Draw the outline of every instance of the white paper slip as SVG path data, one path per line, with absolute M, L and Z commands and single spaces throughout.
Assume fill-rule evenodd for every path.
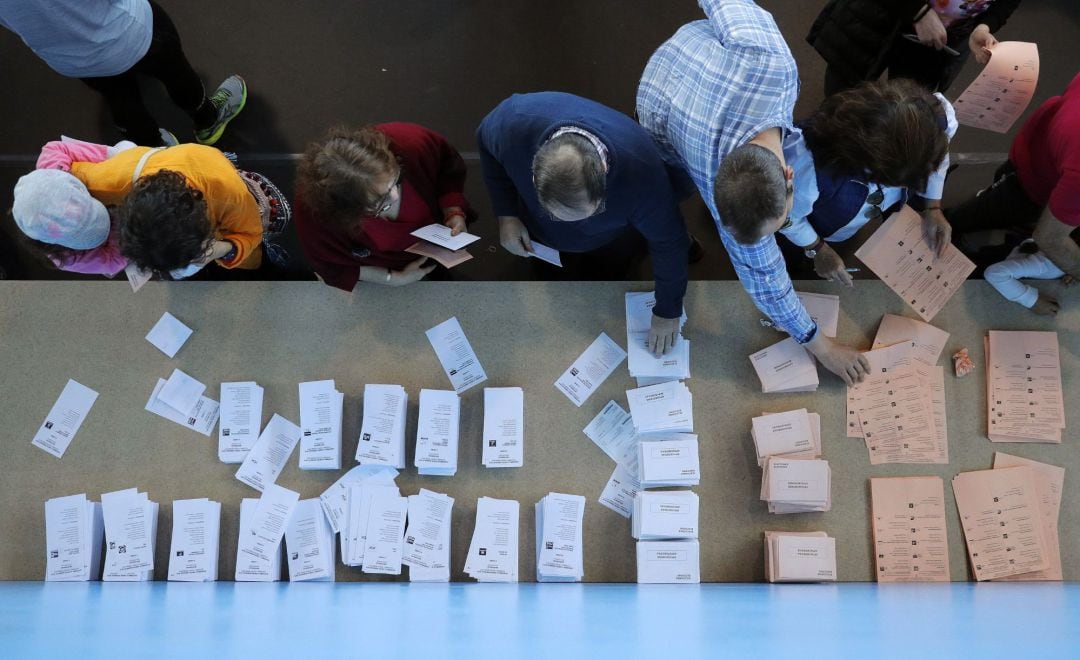
M 244 498 L 241 502 L 239 521 L 239 529 L 237 557 L 235 567 L 234 580 L 238 582 L 251 581 L 263 581 L 268 582 L 281 580 L 282 549 L 280 541 L 276 548 L 270 549 L 270 562 L 264 562 L 252 555 L 246 555 L 240 552 L 239 547 L 247 541 L 245 535 L 250 535 L 255 513 L 261 499 L 253 498 Z
M 464 566 L 464 572 L 481 582 L 518 582 L 519 530 L 520 505 L 517 501 L 480 497 L 477 502 L 475 527 Z
M 243 521 L 240 528 L 237 555 L 237 572 L 238 576 L 243 565 L 245 574 L 251 581 L 269 581 L 277 579 L 278 575 L 271 573 L 275 561 L 279 561 L 281 542 L 299 500 L 299 494 L 271 483 L 263 493 L 248 520 Z
M 559 251 L 545 245 L 541 244 L 534 240 L 531 240 L 533 250 L 526 253 L 530 257 L 534 257 L 558 267 L 563 267 Z
M 488 379 L 456 316 L 446 321 L 426 331 L 426 335 L 455 391 L 460 393 Z
M 300 429 L 295 424 L 275 413 L 244 460 L 235 475 L 237 479 L 262 492 L 273 484 L 296 447 L 300 439 Z
M 146 340 L 167 356 L 172 359 L 194 331 L 166 311 L 146 336 Z
M 485 467 L 493 468 L 522 467 L 524 457 L 524 405 L 523 390 L 518 387 L 484 388 L 484 416 L 482 462 Z
M 422 227 L 409 234 L 450 250 L 455 251 L 465 247 L 476 241 L 480 240 L 479 236 L 466 232 L 462 232 L 456 235 L 452 235 L 452 230 L 445 225 L 434 223 Z
M 826 337 L 836 338 L 839 316 L 839 296 L 835 295 L 805 292 L 795 292 L 809 315 Z
M 366 544 L 362 567 L 363 573 L 370 573 L 400 575 L 401 571 L 403 548 L 403 541 L 408 510 L 408 498 L 386 493 L 381 493 L 372 499 L 369 512 Z
M 621 465 L 617 465 L 600 496 L 598 501 L 602 505 L 618 513 L 626 518 L 631 518 L 633 512 L 634 500 L 641 488 L 637 476 Z
M 582 525 L 585 506 L 585 497 L 558 493 L 549 493 L 535 505 L 536 574 L 537 582 L 576 582 L 582 579 L 584 572 Z
M 364 464 L 376 464 L 387 465 L 400 469 L 405 468 L 405 422 L 408 400 L 408 394 L 402 386 L 385 384 L 367 384 L 364 391 L 362 424 L 355 459 Z
M 240 463 L 251 449 L 258 437 L 261 428 L 264 390 L 257 383 L 249 381 L 222 383 L 220 389 L 220 421 L 218 437 L 218 459 L 224 463 Z
M 682 541 L 638 541 L 636 545 L 637 565 L 637 582 L 643 584 L 655 583 L 692 584 L 700 583 L 700 546 L 698 540 L 684 540 Z
M 32 445 L 58 458 L 62 457 L 85 419 L 98 396 L 97 392 L 69 378 L 67 383 L 32 440 Z
M 335 546 L 333 535 L 318 499 L 307 499 L 298 501 L 286 527 L 284 536 L 290 582 L 305 581 L 329 581 L 334 576 L 335 568 L 334 554 Z
M 574 404 L 580 407 L 591 395 L 627 357 L 626 352 L 603 331 L 559 378 L 554 384 L 556 388 L 563 392 Z
M 178 369 L 174 370 L 157 395 L 157 399 L 162 403 L 181 413 L 189 411 L 196 405 L 206 389 L 206 385 Z
M 414 463 L 420 475 L 451 476 L 456 473 L 458 462 L 460 411 L 460 399 L 455 391 L 421 389 L 420 395 Z
M 219 553 L 220 503 L 204 499 L 178 500 L 173 501 L 173 519 L 172 536 L 170 545 L 168 581 L 201 582 L 216 581 Z
M 700 482 L 700 468 L 698 450 L 698 440 L 696 434 L 682 434 L 663 434 L 654 436 L 646 435 L 639 437 L 639 481 L 642 489 L 670 486 L 694 486 Z
M 444 542 L 447 529 L 451 522 L 451 513 L 454 502 L 453 498 L 422 488 L 417 496 L 409 496 L 408 511 L 408 525 L 405 531 L 402 562 L 412 568 L 424 568 L 429 569 L 445 564 L 449 554 L 449 548 Z
M 311 470 L 336 470 L 341 468 L 341 444 L 343 394 L 337 391 L 333 379 L 300 383 L 298 387 L 299 391 L 300 424 L 301 432 L 299 464 L 300 469 Z
M 369 484 L 394 485 L 394 481 L 400 473 L 390 466 L 378 465 L 358 465 L 351 469 L 328 488 L 319 497 L 333 532 L 343 532 L 346 524 L 346 518 L 348 511 L 348 488 L 350 483 Z
M 699 498 L 694 492 L 688 490 L 676 491 L 643 491 L 638 492 L 634 502 L 632 526 L 632 537 L 638 540 L 663 540 L 694 539 L 698 538 Z
M 634 426 L 632 416 L 614 401 L 609 401 L 600 412 L 583 430 L 586 436 L 591 440 L 614 461 L 636 477 L 638 473 L 638 453 L 637 432 Z
M 816 365 L 813 359 L 805 348 L 797 343 L 794 338 L 789 337 L 752 355 L 750 359 L 762 385 L 762 393 L 815 391 L 819 383 Z
M 104 527 L 101 504 L 88 501 L 84 493 L 70 496 L 48 499 L 45 504 L 46 552 L 45 581 L 84 581 L 99 580 L 101 576 L 101 563 L 104 534 Z
M 154 566 L 154 531 L 156 527 L 156 504 L 148 500 L 147 494 L 139 492 L 134 488 L 102 494 L 102 508 L 106 542 L 105 580 L 131 581 L 145 579 Z
M 177 410 L 165 404 L 158 399 L 158 394 L 167 381 L 159 378 L 145 406 L 146 410 L 193 430 L 205 436 L 209 437 L 218 421 L 220 409 L 219 403 L 204 396 L 200 398 L 193 408 L 185 413 Z
M 151 272 L 141 270 L 133 263 L 129 263 L 124 270 L 125 275 L 131 287 L 133 292 L 138 292 L 146 282 L 150 280 L 154 274 Z

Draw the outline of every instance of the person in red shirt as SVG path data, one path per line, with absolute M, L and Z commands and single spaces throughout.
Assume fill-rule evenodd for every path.
M 331 130 L 325 138 L 309 146 L 298 167 L 293 216 L 302 247 L 317 274 L 328 284 L 351 292 L 358 281 L 399 287 L 422 279 L 436 267 L 431 261 L 404 251 L 418 240 L 409 233 L 432 223 L 444 223 L 455 235 L 466 229 L 466 223 L 476 217 L 463 193 L 467 167 L 460 155 L 442 136 L 419 125 L 407 123 L 386 123 L 353 129 L 339 128 Z
M 1054 265 L 1075 279 L 1080 279 L 1080 245 L 1071 237 L 1080 225 L 1080 75 L 1076 75 L 1062 95 L 1051 98 L 1038 108 L 1023 125 L 1014 141 L 1007 161 L 997 170 L 993 184 L 959 206 L 947 211 L 946 215 L 953 227 L 953 239 L 961 248 L 963 233 L 989 229 L 1008 228 L 1034 229 L 1033 236 L 1036 243 Z

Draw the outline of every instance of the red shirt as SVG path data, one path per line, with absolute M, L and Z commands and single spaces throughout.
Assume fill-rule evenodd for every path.
M 1010 153 L 1010 160 L 1016 166 L 1019 180 L 1025 192 L 1037 204 L 1048 206 L 1051 212 L 1059 221 L 1072 226 L 1080 226 L 1080 75 L 1076 75 L 1063 94 L 1049 99 L 1026 121 L 1013 143 Z
M 297 188 L 293 206 L 293 217 L 301 245 L 314 270 L 329 284 L 347 291 L 353 291 L 362 265 L 396 270 L 421 257 L 403 251 L 419 240 L 409 234 L 422 226 L 443 222 L 443 209 L 455 206 L 462 208 L 471 222 L 475 215 L 463 194 L 466 166 L 460 155 L 442 136 L 418 125 L 406 123 L 387 123 L 375 126 L 390 138 L 390 147 L 402 166 L 402 200 L 397 218 L 393 220 L 375 217 L 360 217 L 346 227 L 315 216 L 303 202 L 303 190 Z

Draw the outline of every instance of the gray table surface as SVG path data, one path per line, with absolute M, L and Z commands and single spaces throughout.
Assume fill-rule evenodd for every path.
M 596 502 L 615 465 L 581 431 L 609 399 L 625 404 L 625 390 L 634 386 L 624 363 L 580 409 L 551 384 L 601 331 L 624 342 L 623 292 L 649 289 L 648 284 L 548 282 L 420 283 L 399 290 L 365 285 L 353 296 L 314 282 L 150 283 L 135 295 L 125 282 L 0 282 L 0 521 L 0 580 L 37 580 L 44 576 L 44 500 L 83 491 L 94 501 L 104 492 L 135 486 L 161 504 L 155 577 L 166 577 L 172 500 L 205 497 L 222 502 L 220 577 L 233 576 L 240 499 L 259 494 L 233 477 L 237 466 L 216 461 L 216 431 L 209 439 L 143 410 L 155 382 L 179 367 L 208 385 L 207 395 L 216 398 L 221 381 L 254 380 L 265 388 L 263 423 L 275 412 L 298 422 L 297 382 L 333 377 L 345 397 L 343 472 L 307 472 L 297 469 L 295 453 L 277 483 L 315 498 L 354 462 L 364 383 L 401 383 L 409 392 L 407 469 L 397 481 L 405 495 L 424 487 L 453 496 L 452 580 L 468 579 L 462 570 L 480 495 L 521 501 L 519 574 L 523 581 L 534 579 L 533 504 L 550 491 L 585 495 L 585 581 L 618 582 L 635 580 L 635 551 L 629 521 Z M 822 530 L 836 538 L 839 579 L 847 581 L 873 580 L 868 477 L 938 475 L 945 480 L 952 579 L 969 579 L 965 547 L 948 479 L 958 472 L 989 468 L 995 449 L 1067 467 L 1060 527 L 1065 579 L 1080 580 L 1080 507 L 1076 507 L 1079 417 L 1076 410 L 1080 315 L 1075 294 L 1054 283 L 1043 285 L 1061 294 L 1065 309 L 1056 319 L 1045 319 L 1004 300 L 985 283 L 971 281 L 933 321 L 952 335 L 942 365 L 956 348 L 968 347 L 979 370 L 961 381 L 946 368 L 950 464 L 937 466 L 899 465 L 871 466 L 862 441 L 844 437 L 844 384 L 820 368 L 822 385 L 815 394 L 763 395 L 747 356 L 783 337 L 758 323 L 760 316 L 737 282 L 691 282 L 686 300 L 696 424 L 701 454 L 701 578 L 710 582 L 760 581 L 763 577 L 762 530 Z M 463 394 L 459 470 L 455 477 L 419 477 L 412 465 L 419 388 L 450 388 L 423 331 L 456 314 L 489 376 L 488 386 L 522 386 L 525 391 L 525 467 L 491 470 L 480 466 L 483 399 L 480 386 Z M 982 339 L 988 329 L 1059 330 L 1068 425 L 1063 445 L 992 444 L 985 437 L 985 387 Z M 774 516 L 758 498 L 760 478 L 749 431 L 751 416 L 803 407 L 821 413 L 824 453 L 833 468 L 831 512 Z M 854 289 L 839 290 L 824 282 L 796 282 L 798 290 L 841 294 L 840 340 L 868 348 L 883 313 L 915 315 L 879 281 L 859 281 Z M 30 445 L 34 433 L 69 377 L 101 394 L 63 459 L 57 459 Z M 196 330 L 174 359 L 167 358 L 143 338 L 165 310 Z M 394 579 L 368 575 L 338 564 L 337 580 Z

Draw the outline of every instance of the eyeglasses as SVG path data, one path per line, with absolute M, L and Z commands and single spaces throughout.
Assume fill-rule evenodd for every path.
M 880 185 L 877 185 L 875 190 L 870 193 L 866 199 L 866 204 L 870 204 L 871 208 L 867 209 L 864 214 L 869 220 L 880 220 L 884 217 L 884 213 L 880 205 L 882 204 L 885 198 L 885 194 Z
M 400 186 L 402 178 L 402 171 L 400 168 L 392 185 L 386 194 L 380 198 L 374 208 L 375 209 L 374 216 L 380 216 L 388 211 L 393 205 L 392 194 Z

